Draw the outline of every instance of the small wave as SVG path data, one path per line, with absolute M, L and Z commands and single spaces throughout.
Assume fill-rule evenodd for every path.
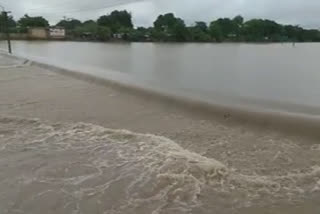
M 164 213 L 169 210 L 175 210 L 175 214 L 190 212 L 193 208 L 201 206 L 203 201 L 214 200 L 209 198 L 203 199 L 202 192 L 209 189 L 217 193 L 222 192 L 231 195 L 235 192 L 247 193 L 247 198 L 237 198 L 238 202 L 250 199 L 256 199 L 261 193 L 268 194 L 272 197 L 295 197 L 294 194 L 303 194 L 307 191 L 311 192 L 320 190 L 320 167 L 315 166 L 297 173 L 290 173 L 286 175 L 272 176 L 247 175 L 241 174 L 217 160 L 203 156 L 185 149 L 173 141 L 164 137 L 147 134 L 140 134 L 124 130 L 114 130 L 91 124 L 81 123 L 65 123 L 49 124 L 37 119 L 31 119 L 0 116 L 0 179 L 0 192 L 4 205 L 7 200 L 11 201 L 6 208 L 9 212 L 13 210 L 30 211 L 37 214 L 51 206 L 55 206 L 56 212 L 61 213 L 123 213 Z
M 124 130 L 113 130 L 90 124 L 81 123 L 48 125 L 36 119 L 0 117 L 0 125 L 2 144 L 0 150 L 1 154 L 9 152 L 18 157 L 28 153 L 31 156 L 24 160 L 26 172 L 17 171 L 21 164 L 15 162 L 16 177 L 23 177 L 26 185 L 22 189 L 29 188 L 37 183 L 45 183 L 53 185 L 57 185 L 75 199 L 76 207 L 80 206 L 80 201 L 88 196 L 103 198 L 108 190 L 121 183 L 122 187 L 114 191 L 125 192 L 122 196 L 114 199 L 124 203 L 119 206 L 123 210 L 135 210 L 151 202 L 150 211 L 160 210 L 161 207 L 166 206 L 169 202 L 186 208 L 198 205 L 197 198 L 205 184 L 218 183 L 228 175 L 228 170 L 226 166 L 217 160 L 207 158 L 184 149 L 174 142 L 166 138 L 152 135 L 134 133 Z M 39 167 L 35 168 L 30 163 L 32 159 L 37 159 Z M 31 194 L 53 194 L 47 190 L 41 193 L 35 191 Z M 72 191 L 64 188 L 69 186 L 77 189 Z M 32 200 L 28 202 L 35 205 L 36 201 Z M 38 154 L 42 158 L 37 158 Z M 113 192 L 116 196 L 118 193 Z

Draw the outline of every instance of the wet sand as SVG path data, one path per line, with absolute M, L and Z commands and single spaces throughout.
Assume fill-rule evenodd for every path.
M 0 56 L 0 134 L 1 138 L 0 179 L 0 209 L 10 213 L 40 213 L 47 209 L 49 213 L 227 213 L 305 213 L 316 214 L 320 209 L 320 148 L 318 139 L 295 133 L 279 131 L 267 124 L 256 126 L 225 115 L 211 114 L 148 96 L 144 96 L 107 84 L 101 85 L 59 74 L 15 60 Z M 97 191 L 102 187 L 106 188 L 103 193 Z M 104 143 L 109 146 L 105 148 L 98 147 Z M 103 160 L 110 165 L 103 165 Z M 31 197 L 31 201 L 25 201 Z

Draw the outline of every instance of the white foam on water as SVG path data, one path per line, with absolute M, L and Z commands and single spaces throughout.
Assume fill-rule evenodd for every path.
M 290 172 L 284 175 L 244 175 L 214 159 L 205 157 L 185 149 L 173 141 L 163 137 L 147 134 L 139 134 L 124 130 L 114 130 L 95 125 L 82 123 L 70 123 L 48 124 L 36 119 L 31 119 L 8 117 L 0 117 L 0 194 L 4 201 L 9 201 L 7 205 L 0 200 L 0 207 L 9 212 L 13 210 L 26 210 L 35 214 L 52 207 L 56 208 L 56 213 L 132 213 L 166 213 L 170 210 L 176 213 L 185 213 L 190 212 L 196 207 L 202 206 L 204 201 L 214 201 L 214 199 L 207 198 L 203 201 L 202 192 L 208 189 L 218 193 L 222 192 L 231 195 L 235 192 L 247 193 L 247 198 L 237 198 L 238 201 L 245 203 L 249 200 L 258 199 L 262 193 L 275 198 L 289 198 L 302 196 L 308 192 L 319 191 L 320 167 L 314 166 L 294 173 Z
M 78 187 L 74 191 L 66 190 L 79 203 L 84 197 L 105 197 L 105 192 L 116 183 L 122 183 L 124 190 L 112 190 L 125 193 L 119 198 L 114 199 L 124 202 L 120 206 L 120 210 L 133 210 L 150 202 L 154 203 L 150 209 L 155 214 L 170 202 L 186 208 L 198 205 L 197 197 L 201 192 L 203 185 L 218 182 L 229 174 L 227 168 L 219 161 L 201 156 L 184 149 L 174 142 L 163 137 L 133 133 L 125 130 L 113 130 L 89 124 L 80 123 L 47 125 L 38 120 L 2 117 L 0 119 L 2 139 L 1 154 L 12 152 L 17 158 L 24 153 L 30 153 L 30 159 L 36 159 L 41 166 L 33 173 L 29 177 L 23 188 L 27 188 L 35 183 L 44 183 L 53 185 Z M 15 176 L 25 178 L 29 176 L 17 170 Z M 39 195 L 52 193 L 46 189 L 38 194 L 35 189 L 33 194 Z M 34 170 L 31 165 L 27 164 L 26 169 L 30 166 L 30 171 Z M 72 161 L 76 161 L 75 165 L 69 166 Z M 19 168 L 19 164 L 12 167 Z M 10 156 L 7 160 L 1 160 L 9 162 Z M 40 161 L 36 156 L 41 156 Z M 44 160 L 47 163 L 41 164 Z

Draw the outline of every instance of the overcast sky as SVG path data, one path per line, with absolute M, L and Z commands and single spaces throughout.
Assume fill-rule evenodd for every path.
M 52 25 L 65 16 L 69 18 L 76 18 L 81 20 L 90 19 L 94 19 L 115 9 L 126 9 L 132 13 L 135 25 L 150 26 L 157 16 L 162 13 L 172 12 L 185 20 L 189 24 L 201 20 L 209 22 L 219 17 L 233 17 L 239 14 L 243 15 L 245 19 L 256 18 L 267 18 L 275 20 L 281 23 L 297 24 L 309 28 L 320 28 L 320 0 L 147 0 L 143 1 L 135 0 L 0 0 L 0 4 L 4 6 L 11 11 L 16 19 L 27 13 L 32 16 L 37 15 L 41 15 L 48 19 Z

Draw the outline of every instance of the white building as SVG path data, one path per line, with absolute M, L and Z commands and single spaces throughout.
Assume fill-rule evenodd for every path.
M 66 33 L 65 28 L 61 27 L 51 27 L 53 28 L 49 28 L 49 37 L 52 39 L 64 39 L 66 37 Z

